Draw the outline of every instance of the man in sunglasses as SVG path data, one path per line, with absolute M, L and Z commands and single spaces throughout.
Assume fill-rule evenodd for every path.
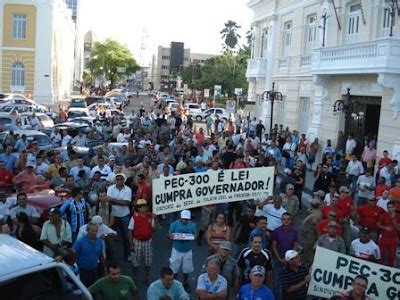
M 133 255 L 132 259 L 134 279 L 136 280 L 139 269 L 140 263 L 144 261 L 145 271 L 145 280 L 147 285 L 149 285 L 151 280 L 150 275 L 150 268 L 152 260 L 153 251 L 152 246 L 152 237 L 155 226 L 155 220 L 151 212 L 148 211 L 147 201 L 144 199 L 138 199 L 136 202 L 136 212 L 132 216 L 129 223 L 128 228 L 130 232 L 128 236 L 131 251 Z

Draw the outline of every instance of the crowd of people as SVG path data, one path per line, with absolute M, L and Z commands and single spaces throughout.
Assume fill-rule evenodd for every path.
M 205 130 L 181 111 L 164 115 L 165 111 L 156 103 L 151 113 L 143 107 L 129 115 L 130 125 L 126 128 L 113 129 L 112 141 L 121 143 L 120 147 L 111 149 L 105 145 L 85 154 L 79 154 L 69 140 L 65 142 L 66 152 L 40 150 L 35 140 L 24 143 L 8 141 L 3 145 L 5 152 L 0 155 L 0 212 L 1 232 L 12 235 L 49 256 L 67 263 L 94 295 L 99 294 L 105 299 L 139 298 L 137 286 L 138 280 L 144 280 L 147 286 L 147 300 L 188 299 L 194 294 L 200 299 L 306 299 L 310 280 L 309 269 L 312 264 L 317 246 L 389 266 L 395 266 L 400 228 L 400 180 L 396 160 L 391 160 L 388 151 L 377 163 L 376 140 L 368 140 L 360 158 L 356 154 L 357 143 L 352 136 L 340 136 L 335 150 L 330 140 L 322 144 L 316 137 L 311 143 L 303 133 L 276 125 L 269 134 L 260 120 L 240 116 L 228 120 L 215 116 L 208 116 Z M 214 205 L 158 216 L 152 214 L 152 179 L 184 174 L 253 167 L 275 167 L 275 196 Z M 163 249 L 154 248 L 152 237 L 159 224 L 168 224 L 168 237 L 172 245 L 169 265 L 160 269 L 160 278 L 154 282 L 151 276 L 152 258 Z M 61 206 L 51 208 L 45 218 L 27 201 L 33 194 L 52 190 L 65 199 Z M 365 295 L 368 279 L 359 275 L 353 282 L 353 289 L 336 296 L 342 299 L 369 299 Z M 194 265 L 194 244 L 206 245 L 209 255 L 203 265 Z M 313 186 L 312 199 L 308 204 L 303 199 L 308 172 L 315 169 L 314 178 L 307 186 Z M 132 264 L 133 278 L 121 275 L 121 263 Z M 197 279 L 196 287 L 191 286 L 190 275 L 195 269 L 203 272 Z M 121 262 L 114 248 L 117 242 L 121 244 L 124 256 Z M 145 278 L 139 278 L 141 266 L 144 270 Z M 182 283 L 177 279 L 182 271 Z

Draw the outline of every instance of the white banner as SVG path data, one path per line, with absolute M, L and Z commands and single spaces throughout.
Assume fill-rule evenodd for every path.
M 311 280 L 309 285 L 308 294 L 319 297 L 330 298 L 340 292 L 341 293 L 352 289 L 351 285 L 354 278 L 358 275 L 362 275 L 368 278 L 368 287 L 366 291 L 368 296 L 372 299 L 399 299 L 400 291 L 400 269 L 393 268 L 359 259 L 320 247 L 317 247 L 311 271 Z
M 220 85 L 215 85 L 214 88 L 214 96 L 217 97 L 222 95 L 222 86 Z
M 210 90 L 208 89 L 204 89 L 204 97 L 207 98 L 210 96 Z
M 231 169 L 216 171 L 210 170 L 206 172 L 173 176 L 156 179 L 153 180 L 152 191 L 153 213 L 158 214 L 163 214 L 206 205 L 253 199 L 261 195 L 269 196 L 273 194 L 274 167 L 262 167 L 260 168 Z

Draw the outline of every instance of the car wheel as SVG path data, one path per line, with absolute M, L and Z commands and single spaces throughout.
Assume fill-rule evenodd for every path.
M 196 121 L 201 122 L 202 121 L 202 117 L 201 116 L 197 116 L 195 117 Z

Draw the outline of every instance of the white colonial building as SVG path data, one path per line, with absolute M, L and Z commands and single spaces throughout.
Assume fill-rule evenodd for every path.
M 1 71 L 0 82 L 0 93 L 21 93 L 31 96 L 40 103 L 47 104 L 53 104 L 58 99 L 68 97 L 72 88 L 74 64 L 74 52 L 75 28 L 70 12 L 63 0 L 0 0 L 0 15 L 2 26 L 0 33 L 0 67 Z
M 391 0 L 251 0 L 247 5 L 254 11 L 252 56 L 248 61 L 247 76 L 249 83 L 249 100 L 258 101 L 260 116 L 269 128 L 270 102 L 259 103 L 262 92 L 271 89 L 272 82 L 276 83 L 274 87 L 284 95 L 284 102 L 275 105 L 273 121 L 306 134 L 310 140 L 318 136 L 323 144 L 330 138 L 335 145 L 339 131 L 355 135 L 362 141 L 364 135 L 372 136 L 377 135 L 378 155 L 386 148 L 393 157 L 400 158 L 400 116 L 399 111 L 400 89 L 400 1 Z M 335 100 L 347 98 L 352 102 L 357 101 L 357 105 L 346 117 L 344 112 L 333 112 Z M 345 94 L 350 88 L 350 96 Z

